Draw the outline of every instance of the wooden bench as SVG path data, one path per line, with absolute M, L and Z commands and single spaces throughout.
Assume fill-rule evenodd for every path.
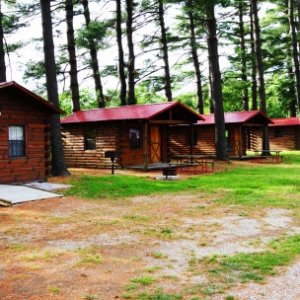
M 283 156 L 281 154 L 282 150 L 256 150 L 253 152 L 257 153 L 261 153 L 261 156 L 265 158 L 271 158 L 272 162 L 278 163 L 282 163 L 283 159 Z
M 179 165 L 186 166 L 191 166 L 200 167 L 202 172 L 206 172 L 206 173 L 210 172 L 214 172 L 214 168 L 215 162 L 207 156 L 199 155 L 177 155 L 173 156 L 173 158 Z

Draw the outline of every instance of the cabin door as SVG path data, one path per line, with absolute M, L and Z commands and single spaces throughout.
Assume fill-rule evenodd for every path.
M 239 128 L 232 128 L 229 132 L 229 138 L 228 136 L 229 144 L 229 156 L 239 156 L 240 154 L 241 149 L 240 140 L 240 135 Z
M 242 154 L 241 136 L 240 128 L 234 128 L 234 155 L 237 156 L 241 156 Z
M 152 163 L 161 161 L 161 131 L 159 126 L 151 126 L 151 138 L 150 145 L 151 163 Z

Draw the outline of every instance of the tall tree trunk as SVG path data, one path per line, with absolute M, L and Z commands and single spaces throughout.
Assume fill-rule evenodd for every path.
M 221 76 L 219 64 L 218 44 L 217 35 L 217 28 L 214 10 L 215 7 L 213 3 L 206 3 L 206 11 L 208 38 L 207 37 L 209 66 L 211 73 L 211 91 L 212 97 L 214 104 L 215 128 L 216 159 L 221 160 L 226 160 L 227 156 L 225 134 L 224 107 L 223 106 L 222 91 Z
M 3 23 L 2 4 L 1 0 L 0 1 L 0 82 L 6 82 L 6 72 L 5 55 L 4 42 Z
M 118 49 L 118 71 L 120 83 L 120 103 L 121 105 L 125 105 L 127 104 L 126 97 L 127 92 L 126 79 L 125 71 L 124 54 L 123 46 L 122 41 L 122 11 L 121 2 L 120 0 L 116 0 L 116 33 Z
M 135 55 L 134 51 L 133 34 L 133 14 L 134 0 L 126 0 L 126 4 L 127 18 L 126 23 L 127 27 L 127 31 L 128 55 L 128 104 L 133 105 L 131 104 L 136 104 L 135 91 Z
M 200 65 L 198 56 L 196 38 L 195 29 L 195 25 L 193 13 L 190 9 L 188 13 L 188 14 L 190 25 L 190 41 L 191 51 L 195 72 L 196 78 L 197 94 L 198 110 L 200 114 L 203 114 L 204 112 L 203 96 L 202 91 L 202 77 L 200 69 Z
M 48 98 L 51 103 L 59 108 L 58 91 L 56 75 L 56 70 L 54 48 L 52 29 L 52 24 L 50 4 L 51 0 L 40 0 L 42 19 L 43 40 L 44 46 L 44 53 L 46 76 L 47 90 Z M 57 114 L 51 117 L 51 125 L 50 129 L 51 135 L 51 142 L 52 164 L 52 174 L 55 176 L 65 176 L 69 175 L 65 162 L 61 136 L 60 116 Z
M 239 3 L 239 28 L 240 38 L 241 58 L 241 79 L 243 83 L 243 107 L 245 111 L 249 110 L 249 102 L 248 89 L 247 70 L 246 53 L 245 40 L 244 19 L 243 20 L 244 12 L 244 0 L 240 0 Z
M 98 103 L 98 107 L 105 107 L 105 100 L 104 96 L 102 83 L 101 78 L 98 61 L 96 44 L 93 38 L 89 38 L 88 42 L 91 60 L 90 65 L 92 69 L 93 73 L 94 85 L 95 85 L 96 97 Z M 88 0 L 82 0 L 82 5 L 83 5 L 86 27 L 89 28 L 91 20 L 90 15 L 89 4 Z
M 288 72 L 290 80 L 290 81 L 294 83 L 291 85 L 291 89 L 290 92 L 291 98 L 289 104 L 290 117 L 296 117 L 297 113 L 297 100 L 295 86 L 294 81 L 295 81 L 292 65 L 292 59 L 290 59 L 288 63 Z
M 289 116 L 292 117 L 296 117 L 297 111 L 297 98 L 296 89 L 295 78 L 293 70 L 293 63 L 292 52 L 294 51 L 290 51 L 290 45 L 288 44 L 286 49 L 288 57 L 287 58 L 287 70 L 289 79 L 291 83 L 290 85 L 289 92 L 290 97 L 289 106 Z M 290 0 L 285 0 L 285 8 L 286 8 L 285 12 L 287 20 L 289 21 L 289 6 L 288 1 Z M 291 35 L 291 25 L 289 28 L 289 32 Z
M 164 11 L 163 0 L 158 0 L 158 11 L 159 21 L 161 33 L 161 39 L 162 50 L 164 65 L 164 70 L 165 90 L 165 94 L 168 101 L 172 101 L 171 79 L 169 63 L 168 45 L 166 28 L 165 26 L 164 15 Z
M 214 102 L 212 96 L 212 76 L 210 66 L 209 64 L 209 68 L 208 72 L 209 70 L 208 80 L 208 84 L 209 100 L 209 107 L 211 115 L 213 112 L 214 114 Z
M 299 58 L 296 29 L 294 11 L 295 7 L 294 6 L 294 0 L 288 0 L 288 8 L 289 14 L 288 12 L 289 18 L 290 31 L 292 47 L 292 52 L 293 64 L 294 72 L 296 87 L 296 92 L 299 111 L 300 111 L 300 75 Z
M 253 110 L 257 110 L 258 109 L 257 100 L 257 80 L 256 76 L 257 70 L 256 56 L 255 51 L 254 32 L 254 28 L 253 13 L 252 5 L 250 5 L 250 33 L 251 53 L 251 84 L 252 104 L 252 108 Z
M 297 24 L 298 22 L 297 30 L 298 36 L 300 33 L 300 0 L 297 0 L 297 14 L 298 18 L 297 22 L 298 20 Z M 300 54 L 300 40 L 298 40 L 298 51 Z
M 257 0 L 251 0 L 253 18 L 254 24 L 253 22 L 254 32 L 254 41 L 256 57 L 258 77 L 258 88 L 260 100 L 260 109 L 263 113 L 267 114 L 266 103 L 265 89 L 264 72 L 263 58 L 262 55 L 261 47 L 260 28 L 258 14 Z M 268 128 L 269 127 L 265 126 L 263 132 L 263 150 L 268 151 L 270 148 L 269 143 L 269 139 Z
M 73 25 L 73 14 L 74 16 L 73 7 L 73 0 L 66 0 L 65 5 L 66 16 L 67 30 L 67 45 L 69 57 L 70 71 L 69 70 L 70 78 L 70 88 L 72 97 L 73 107 L 73 112 L 80 111 L 80 100 L 78 80 L 78 75 L 77 62 L 75 45 L 75 41 Z

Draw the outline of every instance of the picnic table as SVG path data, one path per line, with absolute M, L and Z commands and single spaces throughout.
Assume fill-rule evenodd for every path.
M 212 173 L 214 170 L 214 161 L 207 156 L 203 155 L 174 155 L 172 158 L 177 161 L 175 162 L 180 165 L 198 165 L 202 167 L 202 171 L 207 172 L 211 171 Z
M 283 159 L 283 158 L 282 154 L 281 156 L 282 150 L 256 150 L 252 152 L 257 153 L 261 153 L 261 155 L 266 157 L 270 156 L 272 159 L 272 161 L 276 162 L 281 163 Z M 270 153 L 271 155 L 271 156 L 269 155 Z

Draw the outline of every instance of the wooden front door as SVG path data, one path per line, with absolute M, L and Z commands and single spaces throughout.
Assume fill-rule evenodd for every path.
M 229 156 L 239 156 L 241 152 L 240 137 L 240 135 L 239 128 L 231 128 L 233 129 L 229 130 Z
M 161 131 L 159 126 L 151 126 L 151 138 L 150 145 L 151 163 L 152 163 L 161 161 Z

